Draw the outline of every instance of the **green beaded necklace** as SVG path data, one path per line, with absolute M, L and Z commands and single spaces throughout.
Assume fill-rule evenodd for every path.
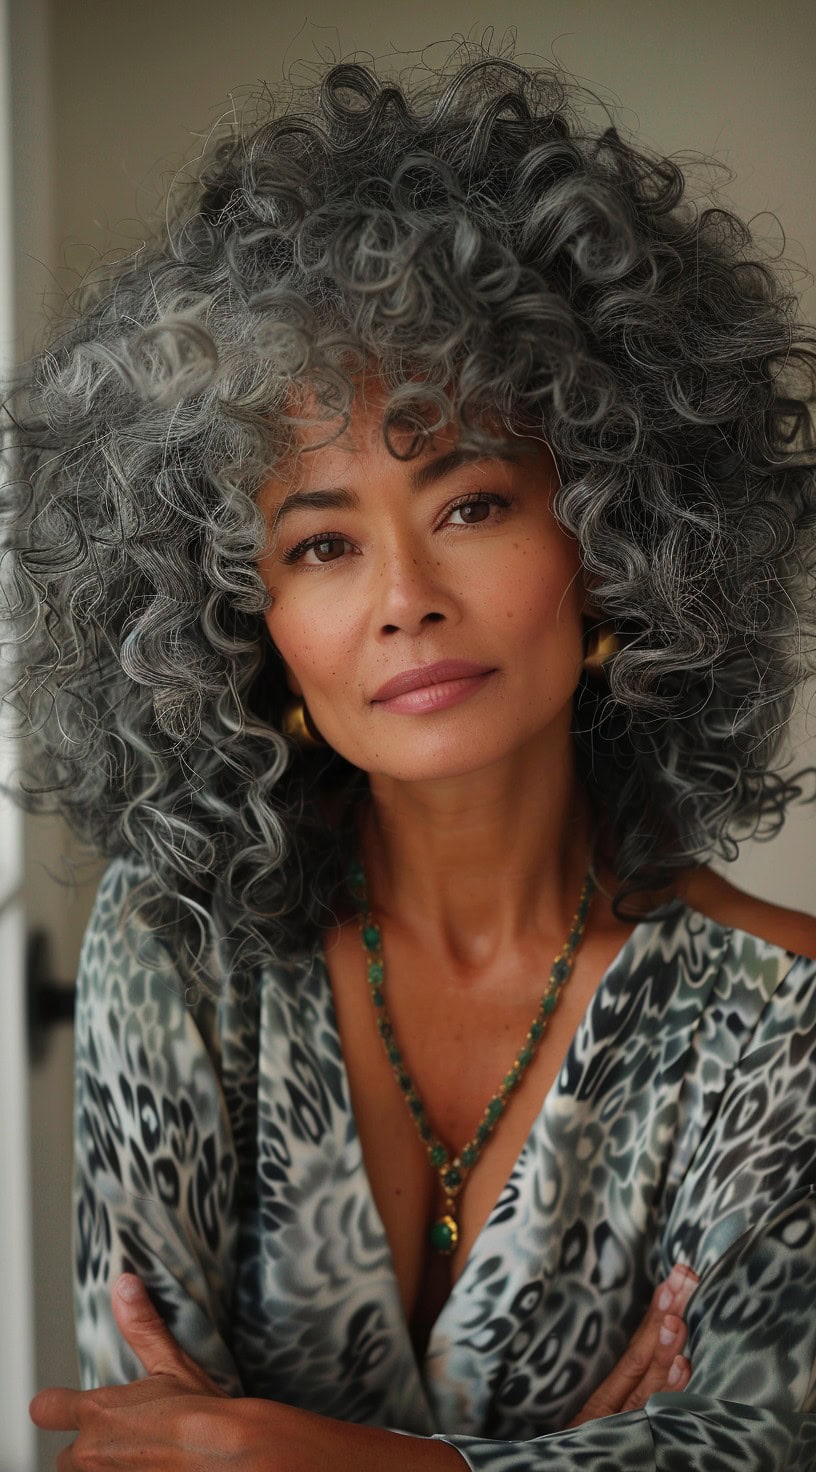
M 518 1084 L 535 1055 L 561 991 L 572 970 L 575 952 L 583 934 L 590 902 L 597 886 L 591 867 L 587 874 L 567 941 L 553 962 L 548 982 L 535 1016 L 527 1032 L 524 1044 L 496 1094 L 491 1098 L 473 1137 L 453 1159 L 430 1125 L 418 1092 L 405 1067 L 385 1005 L 384 995 L 385 973 L 381 931 L 369 909 L 364 870 L 356 860 L 349 869 L 348 884 L 358 910 L 358 923 L 367 959 L 367 974 L 379 1033 L 398 1083 L 431 1163 L 438 1173 L 446 1205 L 445 1214 L 432 1224 L 429 1235 L 431 1246 L 441 1254 L 452 1255 L 458 1243 L 457 1198 L 505 1108 L 508 1097 Z

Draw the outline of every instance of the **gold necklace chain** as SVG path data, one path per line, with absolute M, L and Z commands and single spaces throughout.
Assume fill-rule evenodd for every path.
M 584 932 L 589 906 L 597 885 L 592 866 L 587 873 L 567 940 L 553 962 L 548 982 L 522 1047 L 496 1093 L 490 1099 L 474 1135 L 453 1159 L 430 1124 L 417 1089 L 405 1066 L 384 999 L 385 973 L 381 931 L 369 908 L 364 870 L 358 860 L 349 868 L 348 885 L 358 910 L 358 925 L 367 960 L 367 977 L 376 1016 L 377 1028 L 392 1068 L 431 1164 L 437 1172 L 446 1204 L 444 1214 L 431 1225 L 429 1236 L 432 1247 L 441 1254 L 450 1255 L 455 1251 L 459 1238 L 457 1198 L 505 1109 L 506 1102 L 534 1058 L 562 990 L 572 970 L 576 951 Z

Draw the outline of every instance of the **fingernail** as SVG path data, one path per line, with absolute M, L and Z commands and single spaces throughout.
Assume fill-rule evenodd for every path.
M 669 1371 L 667 1379 L 669 1385 L 676 1385 L 680 1380 L 682 1373 L 682 1366 L 679 1360 L 675 1358 Z
M 671 1306 L 674 1296 L 673 1290 L 668 1284 L 662 1289 L 657 1301 L 658 1309 L 663 1312 L 667 1311 Z
M 668 1345 L 676 1338 L 677 1330 L 670 1327 L 664 1323 L 661 1327 L 659 1333 L 659 1340 L 661 1344 Z
M 688 1277 L 679 1291 L 675 1296 L 676 1310 L 678 1313 L 682 1313 L 698 1287 L 697 1281 L 692 1277 Z
M 125 1274 L 120 1277 L 116 1286 L 116 1290 L 119 1296 L 127 1302 L 131 1302 L 137 1298 L 141 1290 L 140 1280 L 134 1275 Z

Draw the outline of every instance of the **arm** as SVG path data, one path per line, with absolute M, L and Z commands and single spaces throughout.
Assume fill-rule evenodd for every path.
M 799 956 L 768 1002 L 724 1089 L 715 1116 L 699 1144 L 666 1215 L 661 1238 L 662 1266 L 678 1258 L 688 1262 L 702 1278 L 688 1310 L 691 1379 L 685 1392 L 653 1395 L 642 1410 L 594 1421 L 526 1441 L 509 1442 L 457 1435 L 438 1438 L 457 1448 L 473 1472 L 640 1472 L 670 1472 L 691 1466 L 698 1472 L 812 1472 L 816 1465 L 816 1312 L 816 994 L 816 962 Z
M 60 1455 L 60 1467 L 97 1467 L 103 1472 L 121 1472 L 130 1466 L 148 1472 L 198 1472 L 222 1462 L 237 1472 L 346 1472 L 451 1472 L 463 1464 L 458 1452 L 432 1439 L 336 1420 L 284 1404 L 256 1398 L 233 1398 L 223 1393 L 176 1343 L 136 1276 L 118 1278 L 111 1299 L 115 1319 L 123 1338 L 147 1374 L 131 1383 L 81 1391 L 55 1387 L 40 1391 L 31 1402 L 30 1415 L 42 1430 L 76 1432 L 75 1439 Z
M 196 1015 L 187 1003 L 167 949 L 141 926 L 122 926 L 121 913 L 133 872 L 129 862 L 116 859 L 105 872 L 87 928 L 78 968 L 75 1049 L 74 1271 L 76 1328 L 81 1384 L 86 1388 L 138 1379 L 145 1371 L 115 1325 L 110 1290 L 120 1271 L 134 1271 L 147 1286 L 154 1303 L 179 1345 L 229 1394 L 242 1395 L 241 1383 L 230 1349 L 230 1310 L 236 1249 L 235 1151 L 217 1070 L 217 1054 L 204 1008 Z

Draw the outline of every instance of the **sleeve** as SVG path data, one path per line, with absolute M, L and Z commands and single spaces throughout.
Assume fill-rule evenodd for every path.
M 687 1312 L 692 1377 L 685 1392 L 653 1395 L 642 1410 L 595 1420 L 526 1441 L 501 1441 L 445 1434 L 434 1438 L 454 1446 L 473 1472 L 677 1472 L 816 1472 L 816 961 L 799 956 L 767 1002 L 731 1076 L 667 1214 L 660 1245 L 663 1271 L 678 1259 L 690 1262 L 701 1279 Z
M 244 1394 L 230 1347 L 230 1321 L 236 1251 L 235 1150 L 219 1075 L 212 1006 L 189 1006 L 168 946 L 135 920 L 124 921 L 134 865 L 120 858 L 105 870 L 83 941 L 78 968 L 75 1031 L 73 1223 L 74 1301 L 80 1384 L 85 1389 L 143 1378 L 146 1372 L 116 1327 L 110 1300 L 112 1284 L 122 1270 L 138 1273 L 176 1340 L 227 1393 Z

